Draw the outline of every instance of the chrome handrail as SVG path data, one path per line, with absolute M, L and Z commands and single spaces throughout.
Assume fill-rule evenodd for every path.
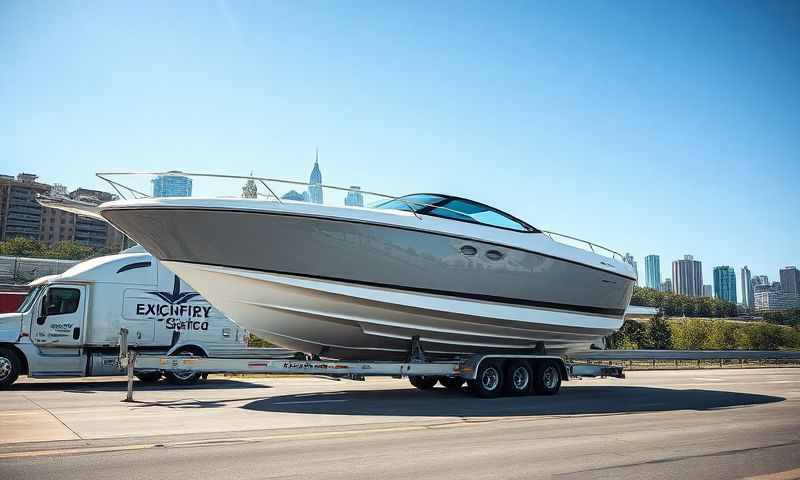
M 599 253 L 595 251 L 595 247 L 605 251 L 612 254 L 612 258 L 619 257 L 620 261 L 624 261 L 624 256 L 618 252 L 602 245 L 591 242 L 587 240 L 556 232 L 543 230 L 539 230 L 548 236 L 552 240 L 557 242 L 557 240 L 553 238 L 553 234 L 559 237 L 567 238 L 579 242 L 586 244 L 593 253 Z
M 266 182 L 271 182 L 308 187 L 312 186 L 340 191 L 360 193 L 366 195 L 371 195 L 391 200 L 396 200 L 404 203 L 416 218 L 422 219 L 411 205 L 430 207 L 450 211 L 459 215 L 466 215 L 450 208 L 420 202 L 412 201 L 396 196 L 359 189 L 347 188 L 323 184 L 315 184 L 304 182 L 266 177 L 199 173 L 175 171 L 166 172 L 100 172 L 95 175 L 110 184 L 122 198 L 127 200 L 126 196 L 120 191 L 118 187 L 122 188 L 130 192 L 137 199 L 136 195 L 147 198 L 152 196 L 107 178 L 109 176 L 142 176 L 146 175 L 153 176 L 177 176 L 217 178 L 260 181 L 280 204 L 284 203 Z M 602 255 L 594 250 L 597 248 L 611 254 L 612 259 L 619 257 L 620 262 L 625 260 L 623 255 L 605 246 L 572 236 L 551 231 L 538 230 L 553 241 L 560 243 L 553 236 L 562 237 L 585 244 L 591 252 Z

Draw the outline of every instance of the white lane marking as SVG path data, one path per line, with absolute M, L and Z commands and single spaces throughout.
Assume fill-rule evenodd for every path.
M 271 405 L 280 405 L 301 404 L 310 404 L 325 403 L 344 402 L 348 402 L 351 400 L 343 399 L 331 399 L 327 400 L 317 400 L 299 401 L 279 402 L 275 402 Z
M 696 377 L 692 379 L 697 381 L 701 381 L 718 382 L 723 381 L 725 380 L 721 378 L 701 377 Z

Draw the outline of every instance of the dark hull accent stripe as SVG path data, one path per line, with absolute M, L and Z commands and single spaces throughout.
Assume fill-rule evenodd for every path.
M 625 309 L 619 309 L 581 305 L 577 305 L 503 297 L 489 295 L 422 288 L 400 285 L 388 284 L 364 281 L 323 276 L 271 270 L 242 266 L 227 265 L 171 259 L 162 259 L 167 261 L 227 268 L 235 268 L 272 274 L 292 276 L 318 280 L 330 281 L 418 293 L 483 301 L 501 304 L 551 309 L 571 313 L 586 313 L 599 315 L 619 317 L 624 315 Z
M 120 208 L 107 209 L 100 213 L 128 210 L 171 210 L 194 211 L 210 211 L 214 212 L 227 211 L 243 213 L 309 218 L 322 220 L 378 226 L 386 228 L 393 228 L 415 232 L 419 232 L 446 237 L 489 244 L 553 259 L 596 270 L 632 281 L 636 281 L 636 279 L 623 274 L 561 257 L 494 242 L 484 239 L 415 228 L 385 223 L 371 222 L 355 219 L 347 219 L 318 215 L 301 214 L 288 212 L 271 212 L 242 209 L 168 206 L 162 207 Z M 103 216 L 108 222 L 114 224 L 109 219 Z

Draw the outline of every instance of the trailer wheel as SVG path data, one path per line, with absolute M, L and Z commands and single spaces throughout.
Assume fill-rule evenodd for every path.
M 177 371 L 165 371 L 164 375 L 168 383 L 175 385 L 194 385 L 198 383 L 203 376 L 203 374 L 190 371 L 191 370 L 179 370 Z M 201 351 L 191 348 L 182 348 L 172 355 L 179 356 L 205 356 Z
M 433 388 L 439 380 L 439 378 L 435 376 L 409 376 L 409 380 L 411 384 L 415 387 L 420 390 L 429 390 Z
M 499 396 L 503 392 L 504 376 L 501 362 L 489 359 L 481 363 L 475 379 L 468 382 L 472 391 L 479 396 L 485 398 L 494 398 Z
M 154 372 L 141 372 L 135 373 L 135 376 L 141 381 L 145 383 L 156 383 L 162 376 L 162 374 L 159 370 Z
M 540 395 L 554 395 L 559 391 L 562 381 L 560 368 L 556 362 L 549 360 L 542 360 L 537 362 L 533 379 L 533 387 L 535 392 Z
M 444 387 L 449 390 L 457 391 L 461 389 L 465 382 L 462 377 L 439 377 L 439 383 Z
M 9 387 L 16 381 L 21 371 L 21 362 L 17 354 L 11 349 L 0 347 L 0 389 Z
M 511 395 L 528 395 L 531 391 L 532 380 L 533 374 L 532 369 L 528 361 L 524 360 L 513 360 L 509 362 L 506 372 L 506 392 Z

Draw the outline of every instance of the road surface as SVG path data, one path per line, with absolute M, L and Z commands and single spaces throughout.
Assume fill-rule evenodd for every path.
M 439 478 L 703 478 L 716 479 L 747 478 L 770 479 L 800 478 L 800 368 L 774 369 L 631 372 L 626 380 L 585 380 L 567 383 L 558 396 L 483 400 L 439 389 L 429 393 L 410 389 L 406 381 L 383 379 L 355 382 L 308 378 L 265 378 L 234 381 L 217 377 L 199 388 L 139 387 L 133 404 L 120 403 L 125 390 L 123 381 L 28 381 L 0 394 L 0 479 L 184 479 L 342 478 L 418 479 Z

